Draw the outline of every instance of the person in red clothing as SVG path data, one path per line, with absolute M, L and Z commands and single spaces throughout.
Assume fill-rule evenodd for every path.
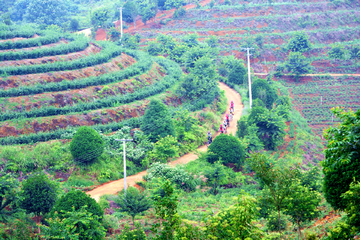
M 226 119 L 228 128 L 230 125 L 230 121 L 229 114 L 226 114 Z
M 219 128 L 219 130 L 221 133 L 225 133 L 224 132 L 223 128 L 222 123 Z
M 231 101 L 231 107 L 230 107 L 234 112 L 234 103 L 235 102 Z

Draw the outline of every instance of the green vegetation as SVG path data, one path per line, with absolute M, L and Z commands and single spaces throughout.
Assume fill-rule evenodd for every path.
M 359 13 L 355 10 L 359 5 L 356 0 L 294 1 L 230 1 L 218 2 L 171 0 L 130 0 L 126 2 L 106 0 L 4 0 L 0 7 L 0 183 L 0 238 L 9 239 L 232 239 L 354 239 L 360 237 L 359 220 L 358 142 L 359 76 L 316 75 L 337 73 L 348 74 L 359 73 Z M 88 195 L 95 187 L 124 177 L 123 151 L 121 138 L 135 140 L 126 144 L 126 174 L 133 175 L 146 170 L 144 178 L 118 195 L 103 195 L 97 202 Z M 217 133 L 235 93 L 219 91 L 219 80 L 221 89 L 227 85 L 240 94 L 243 107 L 236 100 L 235 117 L 228 132 L 236 132 L 235 136 Z M 250 48 L 253 105 L 249 106 L 249 89 L 245 67 L 246 48 Z M 108 42 L 94 41 L 98 27 L 104 28 Z M 125 20 L 123 37 L 118 31 L 120 6 Z M 67 33 L 92 27 L 90 37 Z M 81 133 L 85 127 L 96 143 L 94 147 Z M 207 151 L 203 148 L 209 131 L 214 138 Z M 44 176 L 42 182 L 28 186 L 36 176 Z M 192 153 L 174 163 L 169 163 L 188 153 Z M 179 161 L 189 163 L 174 167 Z M 40 196 L 34 200 L 33 193 Z
M 151 100 L 150 102 L 149 109 L 146 111 L 142 122 L 141 129 L 145 134 L 149 136 L 149 139 L 153 142 L 162 138 L 166 136 L 175 136 L 175 130 L 174 126 L 167 109 L 166 105 L 159 100 Z
M 99 157 L 100 157 L 104 150 L 104 143 L 101 137 L 95 130 L 90 128 L 86 126 L 83 126 L 78 129 L 71 142 L 70 146 L 70 150 L 74 160 L 80 164 L 89 164 L 95 161 Z

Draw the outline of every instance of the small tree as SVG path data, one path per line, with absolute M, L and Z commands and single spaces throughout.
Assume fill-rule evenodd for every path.
M 110 39 L 112 41 L 118 41 L 120 38 L 120 34 L 119 30 L 114 27 L 111 27 L 109 31 Z
M 228 77 L 228 81 L 231 83 L 238 84 L 243 84 L 244 78 L 246 74 L 246 70 L 243 64 L 239 61 L 235 61 L 235 63 L 233 67 L 230 71 L 230 73 Z
M 254 222 L 257 218 L 258 212 L 257 208 L 256 199 L 246 193 L 242 192 L 239 196 L 236 204 L 220 212 L 211 218 L 206 222 L 206 226 L 205 230 L 207 239 L 261 239 L 263 234 L 261 230 L 256 226 Z
M 77 131 L 72 140 L 70 144 L 70 150 L 73 157 L 76 162 L 83 164 L 87 164 L 91 163 L 97 159 L 103 153 L 104 147 L 104 143 L 101 137 L 95 130 L 91 128 L 86 126 L 81 126 Z
M 253 81 L 252 88 L 252 95 L 254 100 L 257 99 L 261 100 L 266 106 L 269 109 L 271 109 L 274 102 L 277 100 L 278 96 L 275 89 L 264 79 L 261 79 L 257 78 Z
M 154 99 L 150 101 L 149 107 L 146 111 L 142 119 L 141 130 L 147 135 L 149 135 L 149 139 L 153 142 L 155 142 L 161 138 L 170 135 L 175 137 L 175 128 L 173 123 L 169 112 L 167 106 L 159 100 Z
M 61 214 L 55 213 L 54 218 L 47 219 L 49 226 L 47 227 L 43 227 L 43 231 L 46 239 L 63 239 L 86 240 L 100 240 L 105 238 L 106 232 L 105 228 L 100 224 L 100 218 L 96 215 L 87 210 L 86 204 L 76 211 L 74 206 L 70 211 L 62 212 Z
M 111 19 L 111 12 L 109 9 L 102 7 L 103 8 L 98 8 L 92 11 L 91 14 L 90 19 L 91 17 L 91 22 L 95 29 L 98 29 L 98 27 L 106 28 L 107 26 L 108 21 Z
M 209 151 L 215 154 L 216 156 L 215 160 L 217 161 L 220 159 L 224 164 L 231 163 L 237 164 L 239 166 L 244 162 L 245 156 L 245 152 L 244 148 L 241 143 L 236 137 L 229 135 L 222 134 L 218 136 L 214 139 L 214 140 L 209 147 Z
M 224 166 L 219 162 L 215 162 L 213 165 L 213 168 L 212 168 L 205 172 L 204 176 L 207 178 L 207 185 L 212 187 L 211 192 L 212 193 L 215 195 L 217 194 L 218 188 L 220 185 L 222 181 L 226 179 L 225 174 Z
M 147 192 L 140 192 L 137 188 L 133 187 L 129 187 L 125 192 L 124 190 L 119 194 L 117 199 L 115 199 L 115 203 L 120 207 L 117 211 L 123 212 L 127 212 L 132 218 L 133 224 L 135 229 L 135 222 L 134 220 L 136 215 L 143 212 L 148 210 L 151 206 L 151 203 L 147 196 Z
M 270 204 L 271 203 L 275 207 L 278 212 L 279 220 L 279 231 L 281 235 L 281 221 L 280 214 L 281 210 L 284 206 L 285 201 L 291 194 L 294 188 L 293 181 L 297 178 L 299 173 L 297 168 L 292 169 L 288 167 L 275 168 L 272 163 L 269 163 L 265 155 L 261 153 L 256 153 L 251 155 L 249 159 L 248 159 L 250 167 L 255 171 L 257 177 L 262 181 L 266 188 L 265 189 L 268 194 L 264 196 Z
M 334 44 L 331 49 L 328 53 L 329 57 L 335 59 L 344 59 L 345 54 L 344 47 L 342 46 L 338 43 L 336 44 Z
M 291 216 L 291 221 L 297 224 L 298 228 L 298 240 L 301 236 L 301 223 L 306 221 L 311 220 L 317 217 L 319 212 L 317 209 L 321 200 L 321 195 L 317 192 L 312 190 L 305 186 L 302 186 L 299 180 L 294 182 L 295 186 L 294 185 L 294 190 L 286 201 L 285 206 L 286 204 L 285 210 L 286 209 L 284 213 Z
M 360 46 L 358 45 L 354 46 L 353 45 L 349 52 L 350 54 L 350 59 L 360 59 Z
M 79 28 L 79 23 L 77 19 L 71 19 L 69 28 L 70 28 L 71 31 L 77 31 Z
M 159 233 L 157 239 L 166 240 L 170 240 L 174 239 L 174 232 L 179 226 L 181 222 L 177 211 L 178 201 L 178 196 L 175 191 L 174 187 L 171 184 L 169 180 L 166 180 L 161 187 L 165 196 L 157 196 L 154 202 L 155 211 L 156 217 L 159 221 L 153 225 L 152 230 L 155 234 Z
M 306 52 L 311 50 L 312 46 L 309 40 L 309 39 L 308 35 L 304 32 L 295 32 L 293 37 L 290 40 L 287 46 L 288 50 L 289 50 L 293 52 L 299 52 L 301 53 Z
M 96 201 L 84 192 L 76 190 L 73 189 L 66 194 L 61 197 L 56 203 L 51 213 L 54 215 L 56 211 L 57 212 L 56 216 L 60 218 L 64 218 L 64 213 L 73 211 L 77 211 L 81 209 L 82 207 L 86 205 L 86 210 L 94 215 L 95 215 L 101 219 L 102 219 L 104 212 Z
M 43 173 L 39 174 L 36 174 L 30 177 L 22 184 L 20 197 L 21 196 L 22 200 L 20 203 L 20 207 L 26 210 L 27 213 L 33 213 L 37 216 L 43 215 L 49 212 L 53 207 L 56 201 L 57 197 L 57 190 L 58 188 L 55 182 L 49 179 L 48 176 Z
M 285 64 L 285 66 L 289 72 L 294 74 L 296 79 L 298 80 L 301 75 L 306 74 L 310 72 L 310 63 L 306 58 L 306 57 L 301 54 L 303 53 L 297 52 L 290 52 L 288 59 L 288 60 Z

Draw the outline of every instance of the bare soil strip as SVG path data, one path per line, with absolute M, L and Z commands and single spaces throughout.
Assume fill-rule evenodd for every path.
M 236 122 L 240 119 L 242 112 L 243 107 L 240 94 L 223 83 L 220 83 L 220 88 L 225 91 L 225 94 L 227 98 L 227 102 L 228 108 L 226 112 L 223 116 L 230 112 L 229 111 L 231 101 L 234 101 L 235 111 L 234 117 L 228 129 L 228 134 L 235 135 L 236 131 Z M 102 195 L 109 194 L 115 194 L 123 189 L 124 185 L 124 179 L 121 179 L 105 183 L 94 189 L 85 193 L 89 194 L 93 198 L 98 201 Z M 204 146 L 199 147 L 195 152 L 187 154 L 168 164 L 172 166 L 179 164 L 185 164 L 198 158 L 196 152 L 203 152 L 207 150 L 207 145 L 202 145 Z M 143 171 L 137 174 L 127 177 L 127 186 L 134 186 L 138 182 L 143 180 L 143 176 L 146 175 L 146 171 Z M 217 136 L 218 134 L 214 135 Z

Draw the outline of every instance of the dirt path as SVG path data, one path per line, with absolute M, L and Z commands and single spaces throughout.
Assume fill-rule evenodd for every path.
M 236 131 L 236 122 L 240 119 L 242 112 L 243 106 L 241 100 L 240 94 L 223 83 L 220 83 L 220 89 L 225 90 L 225 94 L 227 98 L 227 104 L 229 110 L 231 101 L 234 101 L 235 111 L 234 118 L 230 125 L 228 129 L 228 134 L 232 134 L 235 135 Z M 124 185 L 124 179 L 120 179 L 118 180 L 112 181 L 104 184 L 92 190 L 87 192 L 87 194 L 90 194 L 94 199 L 98 201 L 101 196 L 107 194 L 115 194 L 123 189 Z M 184 164 L 197 159 L 199 157 L 194 153 L 189 153 L 185 155 L 170 163 L 171 166 L 174 166 L 178 164 Z M 134 186 L 137 182 L 142 181 L 144 175 L 146 175 L 146 171 L 143 171 L 138 174 L 127 177 L 127 186 Z M 207 146 L 205 145 L 198 148 L 195 152 L 203 152 L 207 150 Z M 229 112 L 228 111 L 224 115 Z M 214 135 L 217 136 L 218 134 Z

